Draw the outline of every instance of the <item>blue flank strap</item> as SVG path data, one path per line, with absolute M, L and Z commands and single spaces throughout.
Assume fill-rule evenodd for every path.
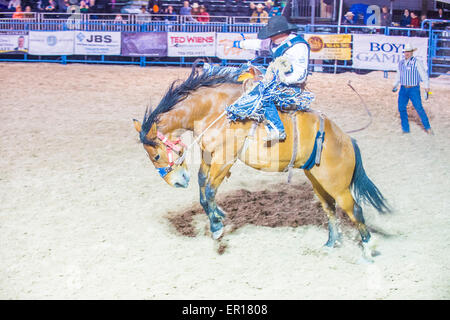
M 316 135 L 315 141 L 312 153 L 311 154 L 307 161 L 306 160 L 305 164 L 300 167 L 300 169 L 309 170 L 313 168 L 315 164 L 315 159 L 316 157 L 318 140 L 322 140 L 323 143 L 325 132 L 322 132 L 319 130 Z

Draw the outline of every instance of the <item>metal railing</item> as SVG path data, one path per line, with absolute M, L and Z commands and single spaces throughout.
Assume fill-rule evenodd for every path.
M 7 13 L 0 13 L 0 31 L 60 31 L 69 30 L 92 31 L 152 32 L 220 32 L 243 33 L 257 33 L 265 24 L 259 24 L 249 23 L 251 17 L 210 16 L 210 22 L 204 23 L 193 21 L 191 17 L 176 15 L 171 22 L 166 15 L 151 15 L 141 16 L 137 14 L 84 14 L 76 13 L 72 14 L 60 13 L 33 13 L 23 18 L 17 19 L 11 18 L 12 12 Z M 373 26 L 333 25 L 299 25 L 299 33 L 322 33 L 326 34 L 345 33 L 358 33 L 428 37 L 428 69 L 430 75 L 448 75 L 450 70 L 450 32 L 446 30 L 436 30 L 432 28 L 433 24 L 440 23 L 450 23 L 450 20 L 428 19 L 422 22 L 422 28 L 408 28 Z M 352 69 L 351 61 L 345 61 L 337 68 L 344 69 Z M 175 64 L 188 64 L 188 59 L 180 58 L 179 62 L 169 62 Z M 147 58 L 142 57 L 140 64 L 144 66 Z M 221 60 L 222 64 L 230 63 L 227 60 Z M 107 62 L 102 55 L 100 62 Z M 11 59 L 0 59 L 0 61 L 10 61 Z M 120 63 L 127 63 L 126 59 Z M 66 57 L 61 60 L 65 61 Z M 132 63 L 136 63 L 133 59 Z

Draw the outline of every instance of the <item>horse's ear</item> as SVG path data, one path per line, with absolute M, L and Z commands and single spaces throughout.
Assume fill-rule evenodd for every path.
M 141 124 L 138 120 L 134 119 L 133 118 L 133 123 L 135 128 L 138 133 L 140 133 L 142 129 Z
M 157 137 L 157 128 L 156 123 L 153 123 L 153 124 L 151 128 L 146 136 L 149 140 L 151 140 Z

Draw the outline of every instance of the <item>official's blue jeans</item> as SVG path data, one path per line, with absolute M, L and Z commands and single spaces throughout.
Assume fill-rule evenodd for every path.
M 277 129 L 280 134 L 285 133 L 284 127 L 279 115 L 278 111 L 275 105 L 272 101 L 265 102 L 264 109 L 264 115 L 266 120 L 270 123 Z M 274 129 L 270 124 L 268 127 L 269 131 L 275 130 Z
M 413 105 L 417 112 L 420 118 L 425 129 L 426 130 L 430 129 L 430 126 L 428 118 L 424 109 L 421 101 L 420 86 L 410 87 L 412 88 L 406 88 L 405 86 L 401 86 L 399 93 L 398 102 L 398 108 L 400 115 L 401 120 L 401 124 L 403 132 L 410 132 L 407 110 L 407 105 L 410 99 Z

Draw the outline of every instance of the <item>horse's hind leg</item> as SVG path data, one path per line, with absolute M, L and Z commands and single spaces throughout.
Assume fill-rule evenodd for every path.
M 327 215 L 328 219 L 328 225 L 329 235 L 328 240 L 325 244 L 326 247 L 332 248 L 341 244 L 341 237 L 338 226 L 336 216 L 335 217 L 336 202 L 334 198 L 327 193 L 316 179 L 312 175 L 310 172 L 305 170 L 305 174 L 312 183 L 313 189 L 316 195 L 320 201 L 323 208 Z
M 364 254 L 364 256 L 368 261 L 372 261 L 373 244 L 371 241 L 371 236 L 369 231 L 365 223 L 361 207 L 356 203 L 349 189 L 346 189 L 345 191 L 339 194 L 336 198 L 337 203 L 341 207 L 351 220 L 356 226 L 361 236 Z

